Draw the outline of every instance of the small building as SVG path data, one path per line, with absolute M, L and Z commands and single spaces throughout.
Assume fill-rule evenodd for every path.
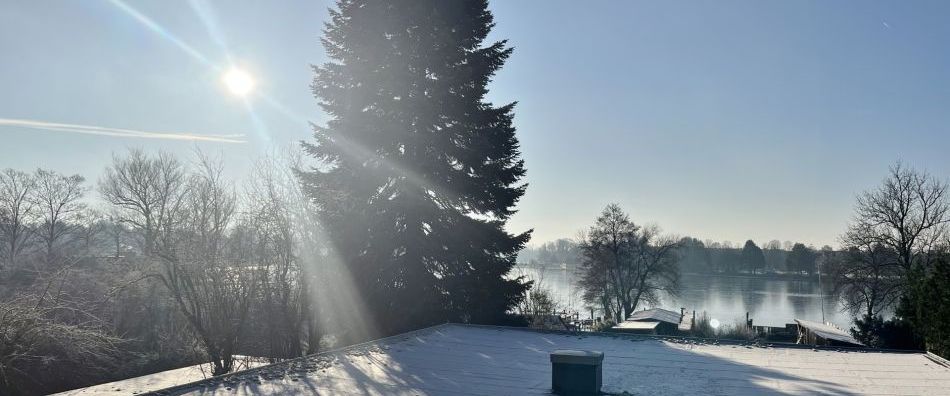
M 802 344 L 824 346 L 842 346 L 851 347 L 864 345 L 846 332 L 832 325 L 797 319 L 795 319 L 798 329 L 798 336 L 797 343 Z
M 624 321 L 611 328 L 611 331 L 640 334 L 669 335 L 676 334 L 683 322 L 684 314 L 659 308 L 653 308 L 634 312 Z
M 787 323 L 784 327 L 772 326 L 763 326 L 755 325 L 751 327 L 754 334 L 763 339 L 770 342 L 774 342 L 797 343 L 799 326 L 795 323 Z

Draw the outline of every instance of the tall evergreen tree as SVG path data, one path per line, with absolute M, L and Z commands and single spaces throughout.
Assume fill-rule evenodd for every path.
M 517 303 L 529 285 L 519 279 L 506 279 L 531 231 L 513 235 L 503 228 L 527 186 L 519 182 L 526 173 L 512 123 L 514 103 L 496 106 L 486 101 L 487 85 L 512 52 L 505 41 L 483 44 L 494 23 L 485 0 L 455 1 L 394 1 L 340 0 L 325 26 L 323 42 L 331 61 L 315 68 L 313 91 L 330 119 L 325 126 L 314 126 L 315 143 L 304 143 L 304 149 L 322 165 L 300 176 L 310 195 L 318 203 L 325 226 L 338 255 L 352 272 L 381 333 L 392 333 L 448 320 L 491 322 Z
M 905 274 L 905 291 L 895 313 L 895 321 L 898 325 L 902 322 L 913 326 L 913 331 L 922 341 L 927 350 L 946 358 L 950 357 L 950 257 L 947 252 L 934 252 L 930 258 L 929 267 L 925 267 L 922 263 L 917 263 L 909 274 Z

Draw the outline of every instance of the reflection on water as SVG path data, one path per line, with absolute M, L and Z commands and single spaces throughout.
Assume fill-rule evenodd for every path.
M 792 280 L 742 276 L 714 276 L 686 274 L 681 276 L 681 290 L 677 296 L 664 296 L 658 307 L 674 310 L 684 307 L 689 311 L 695 310 L 698 314 L 704 311 L 711 317 L 728 324 L 743 320 L 747 311 L 756 325 L 783 326 L 797 318 L 822 322 L 822 305 L 824 305 L 824 320 L 835 324 L 845 330 L 853 324 L 851 317 L 830 294 L 831 285 L 824 282 L 824 297 L 819 291 L 819 283 L 815 280 Z M 541 286 L 551 290 L 560 305 L 570 311 L 581 311 L 583 316 L 590 315 L 574 282 L 573 269 L 525 267 L 520 265 L 515 272 L 540 281 Z

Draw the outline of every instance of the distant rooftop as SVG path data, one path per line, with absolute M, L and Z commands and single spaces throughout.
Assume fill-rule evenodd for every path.
M 604 351 L 603 392 L 661 395 L 698 394 L 825 394 L 842 395 L 865 394 L 947 394 L 950 389 L 950 371 L 945 360 L 922 353 L 876 352 L 852 349 L 824 349 L 695 343 L 676 339 L 613 335 L 598 333 L 552 333 L 525 329 L 447 324 L 297 360 L 236 373 L 158 392 L 155 394 L 234 395 L 322 394 L 365 395 L 501 395 L 549 394 L 551 382 L 550 353 L 558 348 Z

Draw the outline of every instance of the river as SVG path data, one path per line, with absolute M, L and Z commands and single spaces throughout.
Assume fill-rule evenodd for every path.
M 818 322 L 827 321 L 845 330 L 852 325 L 852 318 L 830 294 L 831 285 L 824 281 L 821 293 L 817 279 L 777 279 L 764 277 L 684 274 L 681 278 L 681 290 L 676 296 L 664 295 L 658 307 L 676 311 L 683 307 L 689 312 L 695 310 L 698 316 L 703 312 L 725 324 L 731 324 L 744 321 L 747 311 L 756 325 L 783 326 L 797 318 Z M 561 309 L 581 312 L 582 319 L 590 316 L 590 311 L 586 309 L 575 283 L 573 270 L 567 269 L 518 266 L 515 272 L 536 280 L 543 287 L 551 290 Z

